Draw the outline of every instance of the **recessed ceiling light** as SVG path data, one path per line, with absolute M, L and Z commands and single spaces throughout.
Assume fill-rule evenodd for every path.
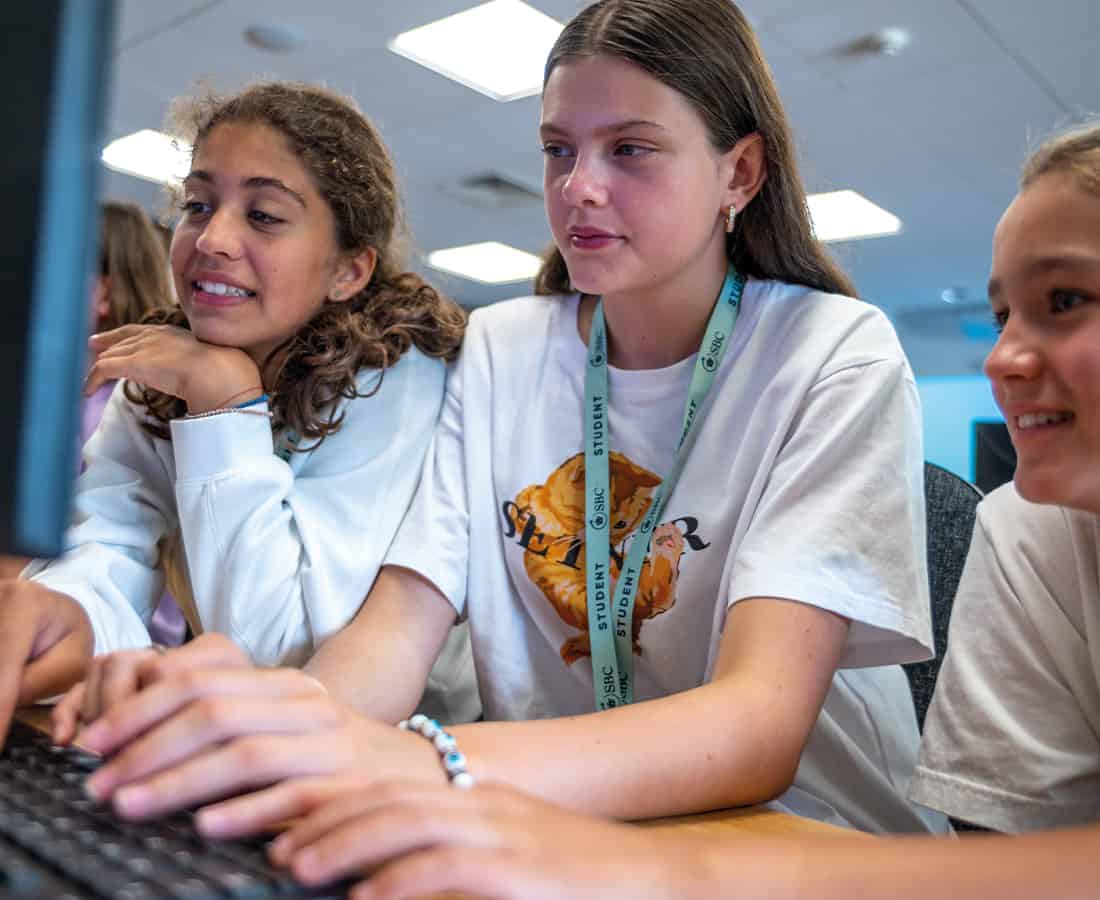
M 305 44 L 305 33 L 299 26 L 279 23 L 258 23 L 247 28 L 244 32 L 245 39 L 248 43 L 261 50 L 278 53 L 288 53 L 302 49 Z
M 896 57 L 906 50 L 912 41 L 912 34 L 904 28 L 894 27 L 887 27 L 862 36 L 841 46 L 835 51 L 839 56 L 855 58 L 859 57 L 876 56 Z
M 492 0 L 486 3 L 401 34 L 388 43 L 389 49 L 498 101 L 508 101 L 536 94 L 540 91 L 545 61 L 562 28 L 560 23 L 519 0 Z
M 897 56 L 908 47 L 911 42 L 911 35 L 907 30 L 897 27 L 886 27 L 875 33 L 873 37 L 877 44 L 879 54 L 887 56 Z
M 428 255 L 427 262 L 432 267 L 464 278 L 486 284 L 500 284 L 530 280 L 537 274 L 542 262 L 538 256 L 495 241 L 491 241 L 433 251 Z
M 112 141 L 102 152 L 101 159 L 111 169 L 151 181 L 167 184 L 180 182 L 189 173 L 191 161 L 191 146 L 186 142 L 166 134 L 149 129 L 145 129 Z
M 840 190 L 832 192 L 810 195 L 808 201 L 815 236 L 821 241 L 835 242 L 897 234 L 903 226 L 900 219 L 853 190 Z

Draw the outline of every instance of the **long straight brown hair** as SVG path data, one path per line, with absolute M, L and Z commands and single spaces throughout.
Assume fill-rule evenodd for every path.
M 758 195 L 738 215 L 733 233 L 727 239 L 727 255 L 743 275 L 789 282 L 832 293 L 856 296 L 854 285 L 813 234 L 790 127 L 771 74 L 751 26 L 732 0 L 600 0 L 582 11 L 566 25 L 550 53 L 544 72 L 544 85 L 556 67 L 574 58 L 601 55 L 623 58 L 684 96 L 702 118 L 714 148 L 725 154 L 741 137 L 758 132 L 765 146 L 767 177 Z M 564 258 L 556 247 L 550 250 L 534 283 L 537 294 L 569 293 L 572 289 Z
M 97 321 L 97 327 L 104 331 L 141 321 L 144 316 L 155 309 L 173 306 L 176 300 L 169 279 L 168 256 L 151 220 L 141 208 L 132 203 L 104 202 L 101 206 L 100 245 L 100 274 L 109 279 L 106 294 L 108 312 Z

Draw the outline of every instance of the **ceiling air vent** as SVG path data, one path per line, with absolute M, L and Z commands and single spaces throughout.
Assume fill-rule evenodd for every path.
M 444 191 L 466 204 L 485 209 L 511 209 L 541 203 L 542 195 L 540 187 L 533 184 L 522 178 L 500 172 L 493 171 L 465 177 Z

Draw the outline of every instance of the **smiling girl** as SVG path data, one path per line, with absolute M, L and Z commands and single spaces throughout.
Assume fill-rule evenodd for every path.
M 166 579 L 194 630 L 227 634 L 258 664 L 301 664 L 360 607 L 409 502 L 443 397 L 444 363 L 459 349 L 464 314 L 416 276 L 402 271 L 395 246 L 402 227 L 392 163 L 374 127 L 349 102 L 314 87 L 265 83 L 230 98 L 197 100 L 180 113 L 195 139 L 170 255 L 179 307 L 90 338 L 96 357 L 85 386 L 89 395 L 109 380 L 125 380 L 109 401 L 101 426 L 87 447 L 74 518 L 61 559 L 36 564 L 31 581 L 6 583 L 0 610 L 0 728 L 15 700 L 29 701 L 80 675 L 94 652 L 149 645 L 147 625 Z M 103 675 L 109 691 L 132 688 L 135 667 L 119 663 Z
M 769 801 L 804 814 L 872 831 L 928 831 L 945 821 L 905 800 L 919 737 L 908 683 L 897 663 L 927 657 L 930 645 L 919 412 L 913 377 L 885 315 L 850 296 L 854 289 L 813 237 L 787 120 L 750 26 L 728 0 L 607 0 L 589 7 L 565 27 L 546 65 L 541 130 L 547 215 L 556 248 L 536 283 L 540 294 L 475 312 L 461 357 L 450 371 L 442 416 L 414 501 L 366 603 L 354 622 L 321 648 L 308 670 L 359 710 L 321 696 L 298 675 L 218 666 L 242 661 L 219 641 L 204 641 L 164 660 L 162 679 L 90 726 L 82 740 L 116 755 L 89 783 L 127 815 L 144 816 L 292 775 L 346 773 L 363 785 L 389 774 L 445 782 L 430 723 L 391 727 L 414 709 L 430 665 L 457 616 L 468 618 L 486 721 L 457 727 L 437 747 L 457 746 L 465 756 L 450 758 L 456 784 L 478 777 L 518 785 L 574 808 L 631 819 Z M 301 809 L 320 782 L 287 783 L 202 814 L 202 827 L 217 833 L 246 830 Z

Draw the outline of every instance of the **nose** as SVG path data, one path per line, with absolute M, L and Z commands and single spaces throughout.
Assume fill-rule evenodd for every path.
M 575 206 L 601 206 L 607 202 L 608 190 L 604 179 L 595 165 L 583 156 L 578 155 L 572 168 L 562 186 L 562 197 L 568 204 Z
M 1025 324 L 1017 324 L 1017 320 L 1010 317 L 1006 322 L 993 348 L 987 357 L 983 367 L 987 377 L 994 382 L 1010 379 L 1032 379 L 1038 375 L 1042 367 L 1041 355 Z
M 221 256 L 227 259 L 238 259 L 241 254 L 241 242 L 239 228 L 233 217 L 231 208 L 221 207 L 210 215 L 195 242 L 196 249 L 201 253 L 212 256 Z

